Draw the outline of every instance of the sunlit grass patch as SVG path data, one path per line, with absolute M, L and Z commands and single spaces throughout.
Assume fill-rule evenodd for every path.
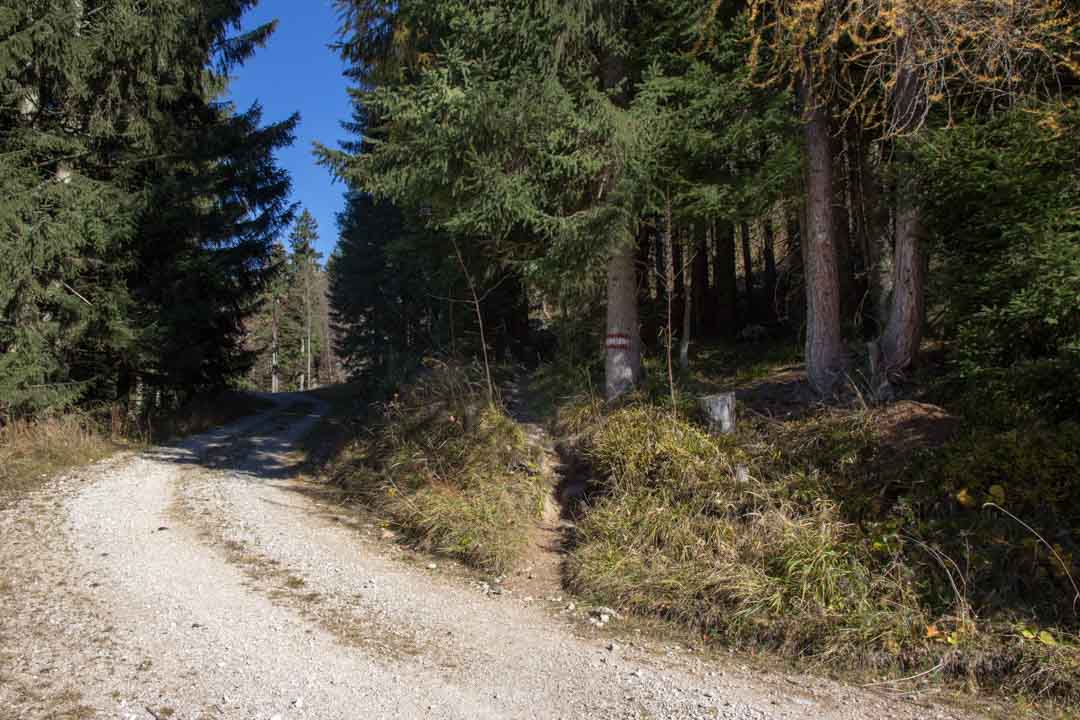
M 488 402 L 485 389 L 466 368 L 436 362 L 419 379 L 385 404 L 376 430 L 358 440 L 335 469 L 335 478 L 345 489 L 387 515 L 394 526 L 421 549 L 457 557 L 472 566 L 499 573 L 510 569 L 523 551 L 529 529 L 542 512 L 545 493 L 550 492 L 539 472 L 537 451 L 530 446 L 522 429 L 497 405 Z
M 974 686 L 1069 702 L 1080 699 L 1080 657 L 1075 618 L 1065 617 L 1071 593 L 1060 567 L 1056 576 L 1047 551 L 1004 518 L 988 515 L 980 502 L 993 498 L 990 479 L 966 481 L 980 505 L 967 508 L 956 499 L 956 475 L 964 466 L 977 475 L 1018 453 L 1006 444 L 992 453 L 961 438 L 897 455 L 884 433 L 882 411 L 822 410 L 798 422 L 746 421 L 735 436 L 712 437 L 691 419 L 640 400 L 608 408 L 579 403 L 573 411 L 579 451 L 595 471 L 594 483 L 567 566 L 571 588 L 597 601 L 642 615 L 667 618 L 730 646 L 771 650 L 880 679 L 928 672 L 920 678 L 950 677 Z M 1038 442 L 1051 468 L 1072 462 L 1060 443 L 1050 450 Z M 1030 558 L 1022 563 L 1013 552 L 1026 549 Z M 1021 587 L 1042 596 L 1025 598 Z M 1011 559 L 1014 573 L 998 561 Z
M 117 449 L 94 419 L 84 414 L 70 413 L 41 419 L 14 421 L 0 428 L 0 496 L 10 496 L 28 490 L 67 468 L 101 459 Z

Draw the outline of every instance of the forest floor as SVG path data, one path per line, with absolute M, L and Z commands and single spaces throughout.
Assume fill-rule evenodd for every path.
M 860 688 L 759 664 L 744 656 L 713 652 L 657 634 L 604 608 L 578 607 L 548 579 L 563 519 L 549 511 L 535 537 L 535 562 L 507 578 L 486 578 L 442 558 L 437 563 L 402 546 L 378 520 L 342 507 L 323 484 L 304 479 L 305 454 L 297 449 L 329 407 L 318 396 L 281 396 L 275 409 L 179 443 L 117 457 L 56 478 L 0 510 L 0 718 L 240 719 L 473 718 L 718 718 L 732 720 L 889 718 L 895 720 L 966 718 L 973 715 L 882 688 Z M 550 456 L 545 472 L 557 474 L 556 457 Z

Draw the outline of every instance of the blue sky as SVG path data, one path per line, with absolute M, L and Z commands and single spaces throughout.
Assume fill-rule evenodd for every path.
M 230 90 L 233 101 L 241 111 L 257 100 L 264 108 L 264 122 L 280 121 L 297 111 L 302 115 L 294 145 L 278 153 L 278 162 L 292 174 L 293 198 L 311 211 L 319 224 L 320 238 L 318 249 L 327 259 L 336 242 L 336 213 L 342 208 L 344 185 L 333 182 L 327 170 L 316 164 L 312 154 L 312 144 L 315 140 L 334 147 L 346 136 L 339 123 L 351 117 L 344 79 L 341 74 L 343 66 L 336 54 L 326 46 L 336 38 L 337 18 L 330 0 L 261 0 L 256 8 L 245 17 L 245 26 L 250 27 L 275 19 L 281 23 L 266 47 L 262 48 L 242 67 L 236 70 Z

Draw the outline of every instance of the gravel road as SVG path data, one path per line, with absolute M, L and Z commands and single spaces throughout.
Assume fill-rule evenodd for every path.
M 62 478 L 0 512 L 0 719 L 73 718 L 301 720 L 391 718 L 698 718 L 733 720 L 813 719 L 818 720 L 961 718 L 960 712 L 806 676 L 755 670 L 736 657 L 716 660 L 639 635 L 615 618 L 604 629 L 588 623 L 589 608 L 569 608 L 569 597 L 526 598 L 441 561 L 418 557 L 396 545 L 379 526 L 324 499 L 317 485 L 297 479 L 292 443 L 317 420 L 323 406 L 291 396 L 270 412 L 172 446 L 116 458 Z

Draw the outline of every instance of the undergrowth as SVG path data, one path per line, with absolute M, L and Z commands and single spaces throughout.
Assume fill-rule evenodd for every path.
M 577 450 L 591 466 L 596 479 L 567 565 L 571 589 L 631 612 L 668 618 L 731 646 L 769 650 L 879 677 L 957 678 L 970 686 L 1071 703 L 1080 701 L 1079 602 L 1069 576 L 1075 577 L 1079 499 L 1075 473 L 1080 464 L 1080 435 L 1073 425 L 996 434 L 968 433 L 931 447 L 897 447 L 883 432 L 885 410 L 820 410 L 808 418 L 784 423 L 748 416 L 735 436 L 711 437 L 685 408 L 677 419 L 668 408 L 642 396 L 610 408 L 588 398 L 566 405 L 560 415 L 561 431 L 575 436 Z M 1029 530 L 1016 520 L 1025 517 L 1033 524 Z
M 64 469 L 104 458 L 117 448 L 93 418 L 81 413 L 70 413 L 63 415 L 33 420 L 18 420 L 0 427 L 0 499 L 28 491 Z
M 393 526 L 421 549 L 458 558 L 474 567 L 498 573 L 509 571 L 524 549 L 530 527 L 541 514 L 546 491 L 538 466 L 539 458 L 519 426 L 495 403 L 490 402 L 474 369 L 429 360 L 427 371 L 383 405 L 373 430 L 353 443 L 331 474 L 350 494 L 387 516 Z

